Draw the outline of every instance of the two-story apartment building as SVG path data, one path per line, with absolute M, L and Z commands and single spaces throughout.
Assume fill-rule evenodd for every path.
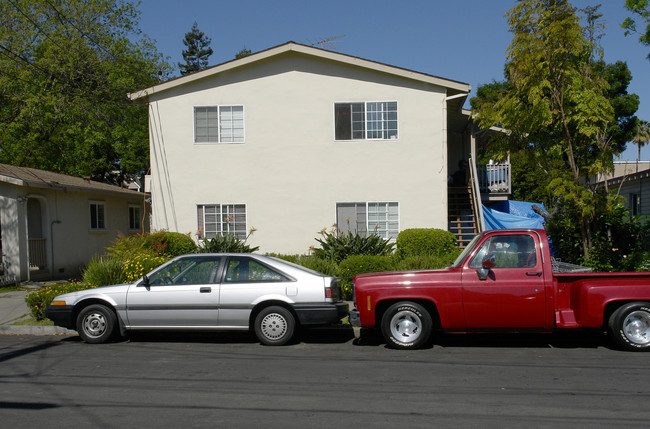
M 257 231 L 248 241 L 264 252 L 306 253 L 321 229 L 337 225 L 340 231 L 374 232 L 392 239 L 403 229 L 419 227 L 448 228 L 448 184 L 460 163 L 476 151 L 469 113 L 461 108 L 471 88 L 468 84 L 291 42 L 151 87 L 128 95 L 136 102 L 149 104 L 151 171 L 148 183 L 152 198 L 152 229 L 176 231 L 207 238 L 227 231 L 244 238 L 252 227 Z

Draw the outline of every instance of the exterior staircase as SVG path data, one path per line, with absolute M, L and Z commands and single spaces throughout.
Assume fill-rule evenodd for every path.
M 479 233 L 479 229 L 476 215 L 475 204 L 471 187 L 452 187 L 448 188 L 448 230 L 454 234 L 457 238 L 457 244 L 462 250 Z

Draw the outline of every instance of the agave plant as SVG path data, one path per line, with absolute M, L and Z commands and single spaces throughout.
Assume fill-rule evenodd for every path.
M 314 255 L 320 258 L 332 260 L 338 263 L 352 255 L 388 255 L 392 253 L 395 244 L 383 238 L 376 234 L 371 234 L 367 236 L 362 236 L 357 233 L 353 233 L 349 231 L 346 233 L 341 233 L 335 230 L 329 231 L 323 230 L 319 233 L 324 237 L 315 239 L 322 246 L 313 250 Z

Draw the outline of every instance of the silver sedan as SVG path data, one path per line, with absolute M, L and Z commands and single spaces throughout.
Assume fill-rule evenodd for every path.
M 88 343 L 104 343 L 119 333 L 125 336 L 128 330 L 253 330 L 260 341 L 267 345 L 282 345 L 291 340 L 298 324 L 305 325 L 327 324 L 337 322 L 348 314 L 348 304 L 340 300 L 340 280 L 275 258 L 252 254 L 192 254 L 175 258 L 159 267 L 135 283 L 95 288 L 57 296 L 46 310 L 46 316 L 59 326 L 77 330 L 81 338 Z

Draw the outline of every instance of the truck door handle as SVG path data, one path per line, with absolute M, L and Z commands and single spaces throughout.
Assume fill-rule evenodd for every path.
M 210 293 L 211 291 L 211 287 L 201 287 L 200 289 L 200 293 Z
M 542 272 L 526 272 L 526 275 L 529 276 L 535 276 L 540 277 L 542 276 Z

